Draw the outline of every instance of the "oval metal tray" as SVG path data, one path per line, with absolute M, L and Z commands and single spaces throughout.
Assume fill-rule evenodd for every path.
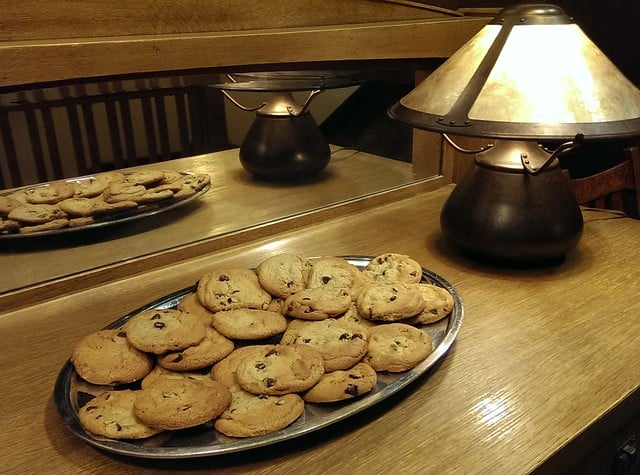
M 87 225 L 35 232 L 23 234 L 18 233 L 0 234 L 0 240 L 20 240 L 48 236 L 52 236 L 96 229 L 120 224 L 152 216 L 184 205 L 200 197 L 210 189 L 210 184 L 195 194 L 182 199 L 169 198 L 158 202 L 141 205 L 134 209 L 110 215 L 106 215 Z M 31 189 L 41 186 L 47 186 L 43 183 L 39 185 L 34 185 L 18 188 L 1 195 L 8 195 L 18 191 Z M 84 176 L 65 180 L 63 180 L 69 182 L 79 182 L 92 179 L 95 176 Z M 180 172 L 183 176 L 191 175 L 194 173 L 186 172 Z
M 89 384 L 77 375 L 70 361 L 65 364 L 58 375 L 54 390 L 54 401 L 64 422 L 74 434 L 90 444 L 113 453 L 144 458 L 175 459 L 219 455 L 248 450 L 299 437 L 345 419 L 378 403 L 404 388 L 432 367 L 444 356 L 453 343 L 461 327 L 464 312 L 462 300 L 452 285 L 438 275 L 423 268 L 423 282 L 432 283 L 448 290 L 454 298 L 454 307 L 452 313 L 441 321 L 420 327 L 431 337 L 435 350 L 417 366 L 411 370 L 400 373 L 378 373 L 378 381 L 374 390 L 366 395 L 343 403 L 326 405 L 306 403 L 303 415 L 289 427 L 274 433 L 250 438 L 231 438 L 219 433 L 209 424 L 186 430 L 165 432 L 148 439 L 127 441 L 110 439 L 94 435 L 84 430 L 77 417 L 78 409 L 96 395 L 111 388 Z M 122 317 L 106 328 L 118 328 L 136 313 L 151 308 L 174 308 L 184 296 L 196 290 L 192 286 L 148 304 Z M 340 256 L 361 269 L 370 262 L 371 256 Z

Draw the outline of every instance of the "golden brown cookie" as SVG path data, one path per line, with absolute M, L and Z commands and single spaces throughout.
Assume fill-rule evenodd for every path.
M 416 316 L 412 323 L 427 324 L 439 321 L 447 316 L 452 312 L 454 305 L 454 300 L 452 295 L 444 288 L 431 284 L 424 283 L 417 286 L 419 291 L 426 303 L 424 310 Z
M 154 362 L 148 354 L 133 347 L 129 342 L 124 331 L 117 329 L 109 329 L 95 332 L 86 336 L 77 343 L 73 350 L 71 361 L 79 376 L 90 383 L 101 385 L 112 385 L 137 381 L 147 376 L 154 366 Z
M 201 319 L 207 326 L 211 325 L 212 319 L 214 313 L 202 305 L 199 300 L 196 293 L 194 292 L 188 294 L 178 303 L 177 308 L 186 313 Z
M 374 326 L 378 323 L 374 321 L 364 318 L 359 314 L 356 303 L 352 301 L 352 303 L 348 310 L 343 314 L 336 318 L 338 320 L 344 320 L 364 326 L 364 328 Z
M 401 323 L 390 323 L 378 325 L 369 330 L 369 345 L 367 354 L 362 362 L 369 364 L 376 371 L 402 372 L 413 368 L 426 358 L 432 352 L 433 346 L 432 341 L 426 332 L 407 324 Z
M 142 169 L 140 170 L 136 170 L 126 174 L 125 177 L 125 181 L 130 184 L 137 185 L 142 185 L 146 187 L 153 185 L 159 182 L 164 179 L 165 175 L 163 171 L 158 169 Z
M 81 198 L 91 198 L 100 196 L 109 182 L 106 178 L 97 176 L 99 177 L 89 177 L 72 181 L 70 182 L 74 188 L 74 197 Z
M 371 366 L 365 363 L 358 363 L 354 367 L 344 370 L 340 370 L 327 373 L 321 378 L 319 382 L 303 395 L 303 399 L 308 402 L 317 403 L 327 403 L 341 401 L 354 398 L 371 392 L 375 387 L 377 383 L 377 373 Z
M 232 400 L 230 405 L 215 422 L 215 429 L 230 437 L 251 437 L 273 433 L 290 425 L 304 413 L 304 402 L 298 394 L 289 394 L 278 396 L 254 395 L 236 387 L 232 392 Z
M 180 190 L 175 192 L 174 197 L 178 199 L 184 199 L 194 195 L 198 192 L 202 190 L 210 184 L 210 176 L 203 174 L 191 174 L 181 177 L 182 185 Z
M 352 296 L 349 290 L 345 288 L 326 286 L 306 289 L 292 295 L 285 300 L 284 311 L 285 315 L 299 319 L 310 320 L 322 320 L 340 315 L 347 311 L 350 307 L 352 302 Z
M 199 280 L 197 288 L 197 293 L 199 300 L 205 307 L 214 312 L 242 308 L 252 308 L 266 310 L 271 300 L 271 295 L 260 286 L 257 276 L 252 270 L 243 268 L 224 268 L 214 270 L 202 276 Z
M 18 221 L 26 225 L 34 225 L 41 224 L 58 219 L 63 219 L 67 217 L 66 215 L 58 206 L 49 204 L 23 204 L 23 205 L 15 208 L 10 211 L 7 218 Z
M 115 439 L 140 439 L 150 437 L 163 431 L 159 429 L 154 429 L 142 423 L 134 413 L 133 406 L 138 391 L 126 389 L 117 391 L 113 390 L 102 393 L 91 400 L 78 410 L 78 417 L 81 425 L 88 431 L 94 434 Z
M 236 381 L 241 388 L 253 394 L 280 395 L 304 391 L 316 384 L 324 373 L 324 366 L 322 357 L 318 351 L 311 346 L 305 345 L 291 344 L 293 345 L 276 345 L 271 349 L 260 354 L 246 357 L 239 362 L 236 373 Z
M 258 265 L 256 271 L 259 281 L 263 288 L 275 297 L 286 298 L 306 288 L 307 283 L 312 266 L 311 261 L 298 253 L 282 253 L 267 258 Z
M 23 203 L 11 196 L 4 195 L 0 197 L 0 216 L 7 217 L 10 211 L 15 208 L 23 204 Z
M 368 344 L 368 332 L 363 326 L 344 320 L 329 319 L 319 321 L 311 321 L 295 320 L 290 322 L 281 340 L 281 344 L 287 345 L 292 344 L 302 344 L 312 346 L 321 354 L 326 372 L 348 369 L 357 364 L 367 352 Z
M 19 234 L 29 234 L 66 228 L 69 224 L 69 220 L 62 218 L 64 219 L 57 219 L 40 224 L 32 225 L 22 225 L 19 230 Z
M 132 345 L 142 351 L 158 354 L 181 350 L 200 343 L 205 337 L 205 325 L 202 321 L 180 311 L 176 309 L 153 309 L 143 311 L 133 316 L 125 323 L 124 328 L 127 338 Z
M 176 192 L 181 190 L 183 185 L 182 178 L 182 174 L 176 171 L 172 170 L 162 170 L 164 176 L 163 179 L 158 182 L 153 184 L 153 190 L 169 190 L 175 193 Z
M 284 307 L 285 301 L 286 299 L 278 297 L 273 297 L 267 308 L 268 311 L 276 312 L 281 314 L 284 315 Z
M 309 277 L 307 287 L 312 288 L 328 286 L 348 289 L 355 301 L 367 281 L 362 272 L 355 266 L 344 259 L 337 257 L 323 257 L 313 260 L 313 265 Z
M 370 285 L 361 293 L 356 302 L 359 315 L 367 319 L 379 321 L 397 321 L 416 316 L 424 310 L 426 303 L 417 289 L 417 284 L 408 284 L 398 283 L 394 284 L 384 283 L 375 283 Z
M 73 185 L 67 182 L 52 182 L 26 190 L 26 197 L 28 202 L 32 204 L 54 204 L 68 198 L 72 197 L 75 191 Z
M 172 380 L 181 379 L 202 380 L 211 378 L 210 372 L 205 370 L 187 371 L 174 371 L 164 368 L 157 364 L 153 369 L 141 382 L 141 388 L 145 389 L 159 379 L 165 379 Z
M 138 203 L 134 201 L 120 201 L 113 203 L 108 203 L 99 197 L 95 198 L 74 197 L 61 201 L 58 205 L 64 212 L 71 216 L 81 217 L 106 215 L 135 209 L 138 207 Z
M 108 203 L 114 203 L 122 201 L 131 201 L 138 202 L 136 201 L 148 191 L 143 185 L 133 184 L 126 182 L 119 182 L 112 182 L 103 190 L 103 199 Z
M 179 351 L 166 353 L 157 356 L 157 362 L 159 366 L 175 371 L 191 371 L 209 366 L 225 357 L 234 350 L 234 343 L 210 326 L 205 327 L 205 338 L 199 343 Z
M 86 216 L 82 217 L 72 217 L 68 220 L 69 222 L 69 226 L 70 228 L 77 227 L 81 227 L 90 225 L 96 223 L 96 220 L 91 216 Z
M 258 357 L 274 349 L 275 345 L 249 345 L 235 348 L 234 351 L 213 366 L 211 372 L 211 378 L 222 383 L 229 389 L 237 386 L 236 375 L 238 365 L 244 358 L 251 357 Z
M 285 317 L 279 313 L 265 310 L 240 308 L 217 312 L 213 315 L 212 322 L 213 327 L 219 332 L 229 338 L 237 340 L 259 340 L 269 338 L 281 334 L 286 329 L 287 321 Z
M 27 199 L 27 194 L 26 190 L 22 189 L 21 190 L 15 191 L 7 195 L 6 196 L 19 202 L 23 204 L 27 204 L 29 203 Z
M 137 392 L 133 407 L 136 416 L 145 424 L 151 427 L 168 430 L 182 429 L 196 426 L 212 420 L 221 415 L 231 402 L 231 393 L 222 383 L 209 379 L 200 380 L 180 379 L 173 380 L 160 378 L 151 384 Z
M 419 283 L 422 278 L 422 268 L 420 264 L 408 255 L 393 253 L 385 253 L 373 258 L 363 271 L 363 273 L 375 282 L 392 283 Z
M 135 200 L 138 204 L 148 204 L 153 203 L 171 198 L 173 198 L 174 194 L 172 190 L 166 189 L 160 190 L 152 188 L 147 190 L 145 193 L 137 197 Z

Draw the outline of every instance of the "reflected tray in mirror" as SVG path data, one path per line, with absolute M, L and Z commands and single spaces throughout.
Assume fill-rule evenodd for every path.
M 0 203 L 5 209 L 0 210 L 0 240 L 29 239 L 97 229 L 120 224 L 152 216 L 184 205 L 197 199 L 209 190 L 211 185 L 209 176 L 190 172 L 175 172 L 156 169 L 139 171 L 118 171 L 27 186 L 0 193 Z M 109 175 L 119 176 L 124 180 L 132 179 L 133 175 L 142 172 L 164 173 L 173 180 L 171 184 L 160 181 L 145 185 L 133 182 L 126 185 L 136 186 L 135 191 L 121 198 L 112 198 L 112 202 L 107 203 L 105 194 L 107 189 L 89 197 L 79 196 L 79 190 L 87 189 L 97 182 L 106 180 Z M 63 187 L 66 193 L 75 191 L 75 194 L 61 199 L 57 186 Z M 82 201 L 82 208 L 75 207 L 69 211 L 71 201 L 74 205 Z M 47 213 L 41 217 L 37 213 Z
M 433 342 L 433 351 L 429 356 L 412 369 L 401 373 L 379 372 L 376 387 L 365 395 L 338 403 L 322 404 L 307 402 L 301 417 L 285 429 L 266 435 L 246 438 L 232 438 L 217 432 L 210 422 L 192 429 L 165 432 L 144 440 L 115 440 L 95 435 L 85 431 L 78 419 L 78 410 L 95 396 L 111 388 L 107 386 L 92 385 L 79 377 L 70 361 L 65 364 L 58 375 L 54 390 L 54 401 L 64 422 L 75 435 L 92 445 L 113 453 L 143 458 L 173 459 L 212 456 L 240 452 L 281 442 L 305 435 L 345 419 L 377 404 L 405 388 L 425 373 L 443 358 L 453 343 L 461 327 L 463 316 L 463 304 L 459 295 L 453 286 L 440 276 L 423 268 L 422 282 L 429 283 L 445 288 L 453 297 L 454 303 L 452 312 L 441 321 L 417 327 L 427 333 Z M 181 290 L 142 307 L 118 319 L 106 328 L 120 328 L 129 318 L 143 310 L 175 308 L 185 296 L 195 291 L 195 285 Z M 340 256 L 362 270 L 371 260 L 370 256 Z

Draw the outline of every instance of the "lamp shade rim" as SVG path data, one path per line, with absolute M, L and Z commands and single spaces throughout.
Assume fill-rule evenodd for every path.
M 617 121 L 586 123 L 534 123 L 504 122 L 468 119 L 462 122 L 456 123 L 446 122 L 443 116 L 439 115 L 416 111 L 406 107 L 399 101 L 388 109 L 389 117 L 407 125 L 420 129 L 454 135 L 527 140 L 543 139 L 556 140 L 569 140 L 580 134 L 584 135 L 584 140 L 622 139 L 640 136 L 640 117 Z

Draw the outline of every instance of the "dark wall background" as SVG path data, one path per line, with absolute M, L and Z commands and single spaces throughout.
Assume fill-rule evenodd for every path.
M 640 87 L 640 0 L 611 0 L 607 1 L 585 0 L 562 0 L 555 4 L 564 8 L 566 13 L 574 18 L 576 22 L 590 38 L 609 58 L 636 86 Z

